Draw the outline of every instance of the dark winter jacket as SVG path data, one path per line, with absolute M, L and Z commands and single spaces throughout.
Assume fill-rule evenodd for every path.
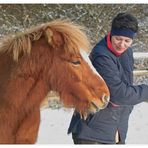
M 117 107 L 115 107 L 110 104 L 104 109 L 100 111 L 93 115 L 89 116 L 87 120 L 85 121 L 81 119 L 78 113 L 75 113 L 72 118 L 68 132 L 77 135 L 77 138 L 82 139 L 96 141 L 104 143 L 115 143 L 115 134 L 117 130 L 119 131 L 121 143 L 125 143 L 126 133 L 127 133 L 129 116 L 133 108 L 133 106 L 141 102 L 148 100 L 148 86 L 143 84 L 136 86 L 133 85 L 133 52 L 131 48 L 128 48 L 121 56 L 117 57 L 107 48 L 106 37 L 98 43 L 93 49 L 90 55 L 91 60 L 93 65 L 101 76 L 103 77 L 107 84 L 109 88 L 111 96 L 111 101 L 114 103 L 120 105 Z

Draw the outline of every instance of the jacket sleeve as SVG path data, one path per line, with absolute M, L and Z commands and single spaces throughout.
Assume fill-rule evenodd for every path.
M 109 57 L 105 55 L 100 55 L 94 58 L 96 59 L 92 61 L 93 66 L 94 66 L 99 74 L 103 77 L 109 88 L 111 96 L 111 101 L 117 104 L 121 105 L 134 105 L 140 103 L 144 101 L 148 101 L 148 86 L 144 84 L 135 86 L 122 81 L 121 76 L 120 76 L 118 68 L 115 62 Z

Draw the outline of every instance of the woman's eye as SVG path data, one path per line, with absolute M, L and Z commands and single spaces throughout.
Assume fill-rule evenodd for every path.
M 72 64 L 77 65 L 81 64 L 80 61 L 71 61 Z
M 132 41 L 128 40 L 125 40 L 126 43 L 130 43 Z
M 122 40 L 120 38 L 116 38 L 117 42 L 118 41 Z

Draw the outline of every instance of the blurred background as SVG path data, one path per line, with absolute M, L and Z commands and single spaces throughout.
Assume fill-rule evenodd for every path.
M 118 13 L 121 12 L 129 12 L 133 14 L 138 19 L 139 23 L 139 29 L 138 36 L 134 41 L 133 48 L 134 46 L 134 51 L 147 51 L 148 35 L 148 4 L 0 4 L 0 38 L 1 38 L 5 35 L 12 33 L 18 32 L 30 27 L 31 26 L 33 26 L 56 19 L 60 18 L 64 18 L 69 19 L 77 23 L 86 27 L 87 29 L 87 33 L 90 38 L 92 46 L 106 34 L 110 31 L 110 27 L 112 18 Z

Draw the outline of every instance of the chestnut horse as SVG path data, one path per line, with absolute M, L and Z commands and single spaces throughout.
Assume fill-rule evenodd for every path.
M 48 92 L 52 90 L 58 92 L 60 96 L 60 99 L 66 107 L 71 107 L 76 109 L 84 117 L 91 112 L 95 112 L 99 109 L 105 108 L 109 100 L 109 91 L 103 79 L 93 71 L 85 59 L 84 54 L 82 49 L 89 50 L 89 41 L 84 32 L 82 27 L 66 20 L 56 20 L 51 22 L 43 24 L 25 31 L 24 33 L 20 33 L 6 37 L 1 43 L 0 50 L 0 143 L 35 143 L 37 138 L 40 121 L 40 104 L 46 96 Z

